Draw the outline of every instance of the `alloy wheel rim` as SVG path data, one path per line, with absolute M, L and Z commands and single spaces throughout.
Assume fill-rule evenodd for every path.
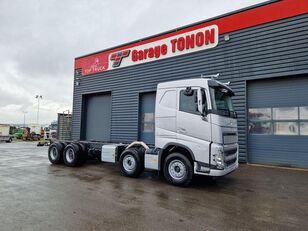
M 173 179 L 180 180 L 184 178 L 186 174 L 187 170 L 185 165 L 182 161 L 178 160 L 174 160 L 170 162 L 168 169 L 169 174 Z
M 66 152 L 66 158 L 67 162 L 72 163 L 73 162 L 75 158 L 75 154 L 73 149 L 71 148 L 69 148 Z
M 58 152 L 56 148 L 57 147 L 53 147 L 51 150 L 51 155 L 50 156 L 52 160 L 56 160 L 57 156 L 58 156 Z
M 131 155 L 126 155 L 123 160 L 123 166 L 125 170 L 125 171 L 129 172 L 133 172 L 136 168 L 136 162 L 135 158 Z

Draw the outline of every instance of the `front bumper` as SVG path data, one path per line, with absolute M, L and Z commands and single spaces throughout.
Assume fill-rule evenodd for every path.
M 208 175 L 211 176 L 224 176 L 232 172 L 238 168 L 239 166 L 238 162 L 236 161 L 237 162 L 229 166 L 222 170 L 212 169 L 210 171 Z
M 197 171 L 197 166 L 198 166 L 195 161 L 195 163 L 194 174 L 198 175 L 215 176 L 224 176 L 228 174 L 229 174 L 235 170 L 239 167 L 238 161 L 235 162 L 235 163 L 221 170 L 216 169 L 212 169 L 208 168 L 207 173 L 206 171 L 202 172 L 201 171 Z

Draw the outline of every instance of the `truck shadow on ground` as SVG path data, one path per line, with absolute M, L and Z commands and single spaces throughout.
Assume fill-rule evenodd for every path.
M 218 192 L 228 190 L 232 190 L 233 187 L 238 184 L 237 179 L 233 177 L 229 176 L 216 178 L 205 176 L 195 175 L 192 180 L 188 188 L 193 189 L 197 189 L 209 191 L 214 192 Z M 159 173 L 155 171 L 145 171 L 140 177 L 141 179 L 153 181 L 158 184 L 167 184 L 162 173 Z M 180 188 L 184 188 L 186 187 L 182 187 Z M 172 186 L 175 187 L 177 186 Z
M 89 182 L 105 180 L 110 181 L 121 181 L 127 178 L 120 173 L 119 165 L 115 164 L 103 163 L 97 160 L 90 160 L 84 165 L 79 167 L 69 168 L 64 165 L 50 165 L 48 168 L 48 174 L 51 174 L 57 177 L 65 177 L 74 178 L 84 182 Z M 237 184 L 236 178 L 229 176 L 217 178 L 214 178 L 206 176 L 195 175 L 192 180 L 191 184 L 189 186 L 190 189 L 205 190 L 211 192 L 219 192 L 227 190 L 232 190 L 233 186 Z M 139 178 L 129 178 L 132 180 L 136 180 L 141 183 L 142 182 L 154 183 L 155 186 L 164 187 L 168 187 L 163 175 L 163 174 L 156 171 L 144 171 Z

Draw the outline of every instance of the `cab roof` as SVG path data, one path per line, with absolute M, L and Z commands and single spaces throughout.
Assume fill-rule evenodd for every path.
M 159 89 L 166 88 L 170 88 L 187 87 L 191 87 L 196 86 L 207 85 L 210 79 L 206 78 L 195 78 L 191 79 L 180 80 L 164 82 L 158 84 L 157 88 L 161 88 Z

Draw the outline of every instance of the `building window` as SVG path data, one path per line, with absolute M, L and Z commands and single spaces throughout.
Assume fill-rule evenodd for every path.
M 249 110 L 249 118 L 250 120 L 265 121 L 271 120 L 271 108 L 252 108 L 250 109 Z
M 249 108 L 248 113 L 249 113 L 248 124 L 248 130 L 249 134 L 277 135 L 308 135 L 308 109 L 307 105 L 302 107 L 284 107 L 262 108 Z
M 250 134 L 271 134 L 272 132 L 272 125 L 270 122 L 272 116 L 271 115 L 271 108 L 253 108 L 249 109 L 249 123 L 248 125 Z
M 308 135 L 308 122 L 301 122 L 300 125 L 300 135 Z
M 303 120 L 308 120 L 308 107 L 300 107 L 300 119 Z
M 278 108 L 273 108 L 273 120 L 297 120 L 298 118 L 298 107 L 282 107 Z
M 252 134 L 271 134 L 272 130 L 271 124 L 270 122 L 254 121 L 250 121 L 249 124 L 249 133 Z
M 154 113 L 143 113 L 142 116 L 142 132 L 154 132 L 155 126 L 155 118 Z
M 299 131 L 298 127 L 298 123 L 296 122 L 274 122 L 274 135 L 298 135 Z

